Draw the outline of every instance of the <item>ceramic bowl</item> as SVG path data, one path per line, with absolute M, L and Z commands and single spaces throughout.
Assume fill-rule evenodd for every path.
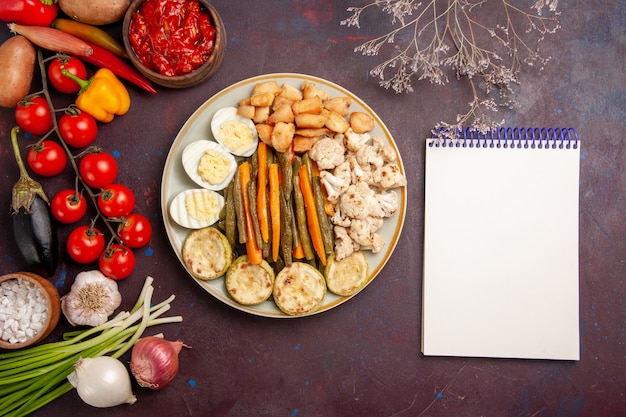
M 170 76 L 164 75 L 147 67 L 141 62 L 130 43 L 129 38 L 129 30 L 132 17 L 146 0 L 137 0 L 132 2 L 126 12 L 123 22 L 123 42 L 129 58 L 132 63 L 146 78 L 159 85 L 170 88 L 187 88 L 202 83 L 212 76 L 220 66 L 224 56 L 226 44 L 226 35 L 224 25 L 222 20 L 215 8 L 206 0 L 197 0 L 201 5 L 209 14 L 216 31 L 214 46 L 213 52 L 204 64 L 192 72 L 183 75 L 175 76 Z
M 42 276 L 28 272 L 17 272 L 0 276 L 0 283 L 14 279 L 28 281 L 32 283 L 41 290 L 47 309 L 47 317 L 41 329 L 37 332 L 29 339 L 25 341 L 17 343 L 12 343 L 2 338 L 0 333 L 0 349 L 18 349 L 27 347 L 35 344 L 41 341 L 49 335 L 54 329 L 59 321 L 61 309 L 60 308 L 60 297 L 58 292 L 51 282 Z

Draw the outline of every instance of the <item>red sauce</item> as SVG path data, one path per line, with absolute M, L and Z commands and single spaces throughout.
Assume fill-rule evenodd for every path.
M 206 9 L 196 0 L 146 0 L 132 16 L 129 31 L 129 41 L 140 61 L 149 68 L 163 75 L 173 76 L 186 74 L 196 69 L 206 62 L 213 50 L 215 41 L 216 30 Z

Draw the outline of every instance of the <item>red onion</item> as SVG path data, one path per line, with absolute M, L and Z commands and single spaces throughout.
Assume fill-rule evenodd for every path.
M 179 364 L 178 355 L 184 345 L 181 340 L 173 341 L 169 341 L 160 337 L 150 336 L 141 339 L 134 345 L 131 356 L 130 369 L 132 374 L 141 387 L 147 387 L 155 390 L 159 390 L 166 387 L 174 378 L 178 371 Z

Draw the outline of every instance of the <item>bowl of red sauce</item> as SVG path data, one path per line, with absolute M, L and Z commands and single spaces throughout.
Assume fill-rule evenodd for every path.
M 213 6 L 207 0 L 134 0 L 130 5 L 123 20 L 123 41 L 132 64 L 149 79 L 159 85 L 171 88 L 187 88 L 203 82 L 212 76 L 221 64 L 225 52 L 226 36 L 223 21 Z

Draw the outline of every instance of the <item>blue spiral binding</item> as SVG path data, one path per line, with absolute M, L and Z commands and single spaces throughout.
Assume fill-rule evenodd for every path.
M 473 128 L 467 127 L 451 131 L 441 128 L 429 141 L 427 146 L 434 147 L 494 148 L 567 149 L 578 149 L 579 141 L 576 130 L 572 128 L 545 128 L 503 127 L 491 129 L 485 132 L 480 132 Z

